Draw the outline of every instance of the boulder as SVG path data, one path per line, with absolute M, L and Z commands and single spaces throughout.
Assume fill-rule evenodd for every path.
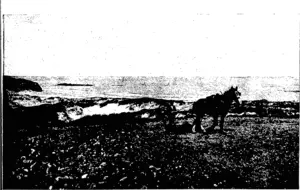
M 13 91 L 17 92 L 27 90 L 35 91 L 40 92 L 42 91 L 42 89 L 38 83 L 25 79 L 9 76 L 3 76 L 3 85 L 4 89 Z

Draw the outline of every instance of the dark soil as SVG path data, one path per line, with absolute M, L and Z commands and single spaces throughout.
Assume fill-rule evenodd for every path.
M 123 114 L 105 117 L 92 117 L 85 120 L 63 125 L 53 124 L 33 133 L 22 129 L 17 132 L 18 138 L 11 136 L 11 145 L 4 149 L 4 188 L 40 188 L 44 189 L 53 188 L 170 188 L 299 188 L 298 182 L 299 162 L 299 119 L 267 117 L 226 117 L 225 122 L 225 134 L 219 133 L 217 128 L 211 134 L 200 134 L 166 132 L 163 120 L 159 119 L 137 119 L 134 114 Z M 177 128 L 191 128 L 190 123 L 191 118 L 176 121 Z M 203 126 L 211 125 L 211 118 L 203 120 Z M 8 143 L 9 137 L 5 136 Z

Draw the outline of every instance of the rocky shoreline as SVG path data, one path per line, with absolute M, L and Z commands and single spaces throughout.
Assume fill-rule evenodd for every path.
M 231 106 L 226 123 L 227 135 L 217 134 L 191 134 L 194 116 L 191 112 L 192 102 L 147 98 L 118 98 L 100 97 L 77 99 L 72 98 L 52 97 L 46 98 L 17 93 L 20 89 L 13 91 L 8 88 L 4 90 L 4 115 L 3 119 L 4 131 L 4 185 L 8 188 L 161 188 L 275 188 L 297 187 L 298 149 L 299 102 L 270 102 L 265 100 L 251 101 L 242 101 L 240 107 Z M 206 117 L 203 125 L 210 125 L 211 119 Z M 250 173 L 248 178 L 249 168 L 259 172 Z M 285 168 L 287 163 L 293 163 L 283 170 L 279 168 Z M 39 90 L 34 88 L 26 88 L 26 90 Z M 266 182 L 264 174 L 269 173 Z M 253 155 L 253 159 L 248 159 L 248 155 Z M 287 156 L 282 154 L 288 151 Z M 275 161 L 279 158 L 281 162 Z
M 134 113 L 139 114 L 140 111 L 143 114 L 147 112 L 146 110 L 152 111 L 150 110 L 162 111 L 168 107 L 173 107 L 172 113 L 179 116 L 184 114 L 188 117 L 191 113 L 191 109 L 193 102 L 188 102 L 177 100 L 172 100 L 149 98 L 146 97 L 142 98 L 116 98 L 104 97 L 82 98 L 74 99 L 76 98 L 71 98 L 53 97 L 45 98 L 37 96 L 32 96 L 24 94 L 20 94 L 17 92 L 24 90 L 42 91 L 42 89 L 38 83 L 19 78 L 4 76 L 4 102 L 7 106 L 3 109 L 22 110 L 37 110 L 41 109 L 44 111 L 46 116 L 51 111 L 55 111 L 58 115 L 57 120 L 64 122 L 70 122 L 87 116 L 98 115 L 104 115 L 126 113 Z M 262 117 L 280 117 L 295 118 L 299 117 L 299 102 L 286 101 L 284 102 L 272 102 L 265 100 L 256 100 L 254 101 L 242 101 L 240 106 L 236 107 L 233 105 L 229 112 L 228 116 L 239 116 Z M 49 111 L 43 110 L 44 107 L 48 107 Z
M 15 77 L 7 76 L 3 76 L 3 89 L 8 90 L 14 91 L 17 92 L 27 90 L 29 90 L 41 92 L 42 90 L 41 86 L 37 83 L 26 79 Z
M 49 106 L 59 104 L 65 109 L 60 112 L 67 112 L 72 119 L 72 115 L 78 115 L 77 119 L 89 115 L 106 115 L 116 113 L 116 114 L 121 113 L 139 112 L 142 110 L 160 109 L 167 105 L 174 106 L 175 108 L 174 112 L 181 113 L 181 114 L 191 112 L 191 109 L 193 102 L 189 102 L 181 101 L 150 98 L 108 98 L 101 97 L 87 98 L 68 98 L 54 97 L 44 98 L 11 92 L 8 93 L 11 101 L 20 108 L 38 107 L 48 103 Z M 299 102 L 286 101 L 284 102 L 270 102 L 266 100 L 257 100 L 253 101 L 242 101 L 240 107 L 231 106 L 228 116 L 246 116 L 269 117 L 299 117 Z

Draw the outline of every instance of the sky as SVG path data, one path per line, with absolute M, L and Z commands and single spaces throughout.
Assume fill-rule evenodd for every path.
M 228 4 L 217 2 L 219 7 L 212 3 L 208 4 L 201 1 L 190 1 L 186 3 L 182 1 L 152 1 L 145 3 L 138 1 L 116 1 L 102 2 L 90 1 L 89 5 L 80 0 L 76 3 L 54 4 L 47 1 L 18 4 L 7 1 L 3 1 L 4 22 L 4 75 L 40 76 L 169 76 L 299 76 L 299 21 L 300 15 L 293 4 L 288 5 L 279 3 L 251 5 L 235 4 L 238 8 L 225 9 Z

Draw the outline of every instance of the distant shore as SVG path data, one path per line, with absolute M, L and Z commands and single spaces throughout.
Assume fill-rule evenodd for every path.
M 81 84 L 67 83 L 58 83 L 57 86 L 95 86 L 91 84 Z

